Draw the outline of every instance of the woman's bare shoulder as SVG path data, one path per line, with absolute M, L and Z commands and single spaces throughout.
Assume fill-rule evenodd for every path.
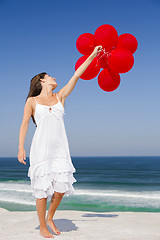
M 26 100 L 26 104 L 28 104 L 30 106 L 33 117 L 34 116 L 36 104 L 34 97 L 28 97 L 27 102 Z
M 35 101 L 34 97 L 28 97 L 27 102 L 31 103 L 35 102 Z
M 27 104 L 31 106 L 33 110 L 35 107 L 36 103 L 34 97 L 28 97 L 26 103 Z

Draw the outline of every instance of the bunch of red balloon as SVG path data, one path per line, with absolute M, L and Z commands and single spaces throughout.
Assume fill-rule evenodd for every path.
M 83 63 L 93 51 L 95 47 L 100 45 L 103 47 L 102 51 L 97 54 L 97 55 L 89 65 L 80 78 L 84 80 L 89 80 L 95 78 L 98 74 L 98 84 L 101 89 L 105 91 L 109 92 L 113 91 L 119 87 L 120 83 L 120 73 L 125 73 L 129 71 L 133 67 L 134 61 L 133 53 L 137 50 L 138 43 L 136 38 L 132 35 L 128 33 L 122 34 L 118 36 L 116 29 L 112 26 L 108 24 L 104 24 L 97 28 L 94 34 L 88 33 L 81 34 L 78 38 L 76 42 L 76 46 L 79 52 L 84 55 L 78 59 L 75 65 L 75 70 L 77 70 Z M 100 72 L 101 67 L 103 70 Z

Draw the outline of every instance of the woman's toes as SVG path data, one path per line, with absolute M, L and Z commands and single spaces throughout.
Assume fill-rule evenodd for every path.
M 58 234 L 62 233 L 58 230 L 57 233 Z
M 45 238 L 54 238 L 54 235 L 49 232 L 48 229 L 45 228 L 45 229 L 40 230 L 40 235 Z
M 56 234 L 60 234 L 61 233 L 55 225 L 53 221 L 51 220 L 52 221 L 47 221 L 47 225 L 49 225 L 54 233 Z

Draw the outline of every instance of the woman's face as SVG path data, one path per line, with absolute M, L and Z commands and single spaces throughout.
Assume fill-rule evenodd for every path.
M 45 78 L 40 80 L 46 85 L 51 85 L 55 87 L 56 85 L 57 87 L 57 82 L 54 80 L 57 78 L 53 78 L 49 75 L 47 74 L 43 77 Z

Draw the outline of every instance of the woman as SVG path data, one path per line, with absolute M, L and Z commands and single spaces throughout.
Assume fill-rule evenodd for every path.
M 30 150 L 30 166 L 28 171 L 28 175 L 31 180 L 31 186 L 33 190 L 33 196 L 36 197 L 36 207 L 40 225 L 40 235 L 44 237 L 53 238 L 54 236 L 48 230 L 47 225 L 49 225 L 55 234 L 60 234 L 60 232 L 53 222 L 53 216 L 64 194 L 69 195 L 74 194 L 74 189 L 72 185 L 77 180 L 73 177 L 73 173 L 76 171 L 72 163 L 70 155 L 68 142 L 63 119 L 64 111 L 64 106 L 65 100 L 74 88 L 77 81 L 92 61 L 102 49 L 102 46 L 96 46 L 91 54 L 81 66 L 77 69 L 72 77 L 66 85 L 57 93 L 52 92 L 57 86 L 56 80 L 44 72 L 39 74 L 32 78 L 30 87 L 30 91 L 27 97 L 24 109 L 24 115 L 19 134 L 19 151 L 17 156 L 20 163 L 26 164 L 26 154 L 24 148 L 24 143 L 28 127 L 29 121 L 31 117 L 37 128 L 36 129 L 32 142 Z M 46 220 L 45 221 L 47 198 L 51 198 L 50 204 Z

